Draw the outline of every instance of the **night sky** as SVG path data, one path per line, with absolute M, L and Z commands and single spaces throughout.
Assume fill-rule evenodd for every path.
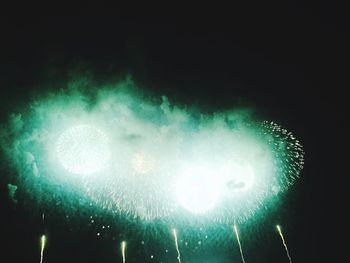
M 66 83 L 72 71 L 93 75 L 97 81 L 117 79 L 130 74 L 139 86 L 153 94 L 168 96 L 170 100 L 181 105 L 195 106 L 208 113 L 239 107 L 252 107 L 260 117 L 275 121 L 294 133 L 305 148 L 305 166 L 298 181 L 281 198 L 282 204 L 254 226 L 252 230 L 242 231 L 243 245 L 247 262 L 289 262 L 275 228 L 275 223 L 281 223 L 294 262 L 347 262 L 334 260 L 341 255 L 335 251 L 342 238 L 336 236 L 347 228 L 341 212 L 345 198 L 346 174 L 342 168 L 346 160 L 345 142 L 347 137 L 346 97 L 346 73 L 349 26 L 344 9 L 334 3 L 323 2 L 311 5 L 289 1 L 285 4 L 253 6 L 243 5 L 217 9 L 208 6 L 204 9 L 169 7 L 161 12 L 123 8 L 99 12 L 89 8 L 94 14 L 89 16 L 84 8 L 73 16 L 9 16 L 0 18 L 0 85 L 1 89 L 0 120 L 3 126 L 10 114 L 19 110 L 38 94 L 47 90 L 58 90 Z M 176 262 L 176 252 L 171 237 L 142 234 L 137 222 L 130 222 L 101 215 L 98 219 L 98 225 L 114 225 L 110 231 L 98 236 L 96 227 L 88 224 L 91 211 L 80 211 L 78 203 L 75 213 L 70 212 L 67 219 L 65 211 L 50 212 L 43 221 L 41 208 L 26 201 L 25 189 L 19 189 L 17 205 L 8 198 L 7 183 L 15 183 L 16 170 L 1 157 L 0 184 L 0 262 L 39 262 L 40 254 L 39 239 L 42 233 L 47 233 L 49 240 L 45 253 L 45 262 L 121 262 L 119 244 L 125 237 L 129 242 L 127 262 Z M 226 240 L 218 240 L 197 250 L 190 246 L 183 248 L 183 262 L 240 262 L 237 246 L 228 228 Z M 125 224 L 136 230 L 134 236 L 125 236 Z M 334 259 L 329 259 L 334 252 Z

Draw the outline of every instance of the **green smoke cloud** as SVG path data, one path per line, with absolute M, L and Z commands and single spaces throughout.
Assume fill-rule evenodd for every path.
M 229 111 L 206 114 L 197 109 L 174 105 L 165 95 L 146 95 L 130 78 L 120 81 L 99 84 L 84 77 L 74 79 L 59 91 L 44 93 L 32 100 L 22 111 L 10 115 L 8 123 L 1 128 L 1 148 L 17 172 L 16 178 L 35 202 L 50 203 L 64 203 L 67 209 L 75 208 L 77 203 L 96 206 L 113 213 L 150 220 L 157 218 L 168 220 L 194 220 L 199 217 L 212 221 L 225 222 L 237 222 L 247 220 L 261 208 L 269 204 L 269 200 L 288 188 L 299 176 L 304 160 L 302 146 L 291 133 L 272 122 L 256 120 L 248 109 L 233 109 Z

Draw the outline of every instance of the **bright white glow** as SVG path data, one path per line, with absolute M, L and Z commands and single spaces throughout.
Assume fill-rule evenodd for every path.
M 217 176 L 213 171 L 209 171 L 202 167 L 196 167 L 186 171 L 179 179 L 176 190 L 177 198 L 179 203 L 186 209 L 193 213 L 200 214 L 204 213 L 208 211 L 214 207 L 217 203 L 220 195 L 221 189 L 221 183 Z
M 58 158 L 62 166 L 70 172 L 76 174 L 86 175 L 101 171 L 107 167 L 110 157 L 110 153 L 108 145 L 108 138 L 102 131 L 94 127 L 86 125 L 78 125 L 66 130 L 60 135 L 56 144 L 56 150 Z

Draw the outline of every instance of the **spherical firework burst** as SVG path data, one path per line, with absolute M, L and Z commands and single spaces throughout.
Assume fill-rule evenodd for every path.
M 274 194 L 272 190 L 272 185 L 276 184 L 278 175 L 274 172 L 273 157 L 267 144 L 262 140 L 255 136 L 252 129 L 247 126 L 234 129 L 228 128 L 227 124 L 215 128 L 207 129 L 205 128 L 201 131 L 193 134 L 189 148 L 191 149 L 186 157 L 187 161 L 183 163 L 183 167 L 179 171 L 177 190 L 177 202 L 188 211 L 191 218 L 201 216 L 211 221 L 228 223 L 244 221 L 253 215 Z M 190 169 L 196 163 L 196 169 Z
M 78 125 L 65 130 L 59 137 L 56 144 L 56 150 L 58 159 L 64 168 L 70 172 L 76 174 L 86 175 L 101 171 L 109 165 L 110 157 L 110 151 L 108 145 L 108 138 L 102 131 L 94 127 L 86 125 Z

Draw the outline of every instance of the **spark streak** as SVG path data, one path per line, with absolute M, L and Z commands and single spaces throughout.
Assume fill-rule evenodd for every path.
M 242 262 L 245 263 L 245 261 L 241 245 L 240 241 L 239 236 L 238 230 L 236 225 L 234 225 L 234 232 L 235 232 L 238 243 L 241 256 Z
M 178 256 L 177 257 L 178 262 L 181 263 L 181 257 L 178 244 L 177 233 L 175 227 L 173 230 L 174 240 L 175 238 L 175 244 Z
M 126 241 L 122 241 L 121 243 L 122 257 L 122 262 L 125 263 L 126 261 L 125 250 L 126 252 Z
M 286 253 L 288 257 L 290 263 L 292 263 L 292 260 L 290 255 L 289 252 L 288 248 L 283 235 L 281 229 L 279 225 L 276 226 L 280 236 L 282 240 L 283 244 L 285 248 Z
M 40 263 L 43 263 L 44 250 L 46 242 L 46 237 L 47 236 L 43 235 L 41 237 L 41 248 L 40 259 Z

